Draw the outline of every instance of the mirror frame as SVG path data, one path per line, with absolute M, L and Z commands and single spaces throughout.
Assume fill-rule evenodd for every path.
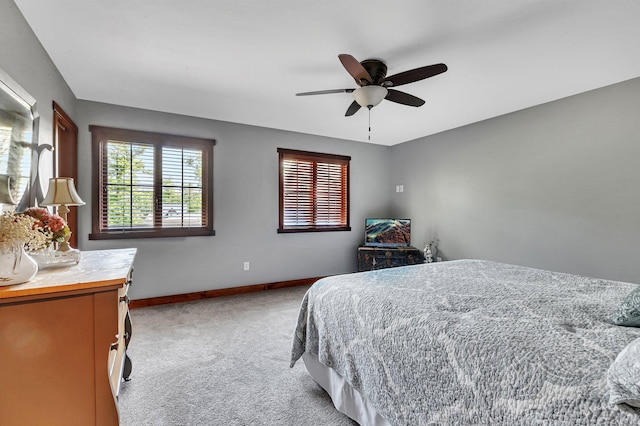
M 27 104 L 31 112 L 32 124 L 32 136 L 31 140 L 25 148 L 31 148 L 31 156 L 29 174 L 29 180 L 25 189 L 24 193 L 20 195 L 16 209 L 18 211 L 22 211 L 31 206 L 35 206 L 39 195 L 42 199 L 42 192 L 39 181 L 38 172 L 39 155 L 43 148 L 50 149 L 50 145 L 38 146 L 39 138 L 39 115 L 36 109 L 36 100 L 0 67 L 0 90 L 15 98 L 22 103 Z

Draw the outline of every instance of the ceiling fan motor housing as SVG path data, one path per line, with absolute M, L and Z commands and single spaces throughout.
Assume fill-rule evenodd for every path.
M 380 85 L 382 81 L 386 76 L 387 72 L 387 67 L 382 61 L 374 59 L 368 59 L 360 62 L 361 64 L 370 75 L 372 79 L 372 84 L 376 85 Z

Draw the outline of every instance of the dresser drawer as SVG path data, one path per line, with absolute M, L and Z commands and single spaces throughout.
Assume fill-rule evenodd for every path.
M 126 347 L 124 337 L 123 335 L 122 337 L 118 337 L 117 341 L 113 343 L 109 349 L 108 364 L 108 371 L 110 384 L 112 392 L 117 401 L 118 398 L 124 369 L 124 364 Z
M 365 271 L 388 268 L 423 263 L 424 260 L 420 251 L 414 247 L 382 247 L 360 246 L 358 249 L 358 271 Z
M 118 334 L 115 336 L 116 340 L 110 347 L 108 365 L 109 379 L 114 397 L 117 399 L 119 395 L 120 385 L 125 374 L 125 363 L 127 358 L 126 351 L 130 341 L 132 328 L 130 319 L 128 290 L 131 282 L 131 274 L 129 274 L 126 284 L 121 287 L 118 291 Z

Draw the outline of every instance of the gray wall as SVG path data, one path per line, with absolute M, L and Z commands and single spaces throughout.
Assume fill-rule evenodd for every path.
M 391 193 L 387 168 L 389 147 L 326 138 L 217 121 L 78 100 L 75 120 L 79 127 L 79 193 L 85 201 L 91 200 L 91 136 L 88 125 L 99 125 L 217 139 L 214 151 L 214 223 L 216 235 L 212 237 L 201 237 L 96 241 L 88 241 L 91 224 L 91 208 L 79 208 L 80 247 L 84 250 L 126 247 L 138 247 L 132 298 L 143 298 L 351 272 L 356 270 L 356 248 L 364 239 L 364 217 L 382 215 L 387 212 Z M 351 195 L 350 204 L 351 232 L 277 234 L 278 220 L 278 147 L 290 148 L 351 156 Z M 250 271 L 243 271 L 243 261 L 250 261 Z
M 39 144 L 51 144 L 53 137 L 53 114 L 52 101 L 55 100 L 67 113 L 73 117 L 75 110 L 75 97 L 29 26 L 13 1 L 4 0 L 0 2 L 0 67 L 5 71 L 37 100 L 37 110 L 40 115 Z M 53 175 L 53 159 L 50 151 L 44 151 L 41 160 L 41 180 L 43 184 L 43 189 L 46 193 L 47 179 Z
M 392 147 L 392 185 L 404 184 L 404 193 L 392 194 L 392 213 L 414 219 L 413 235 L 416 246 L 434 238 L 440 239 L 440 251 L 447 259 L 480 258 L 611 279 L 640 283 L 638 257 L 640 251 L 640 78 Z

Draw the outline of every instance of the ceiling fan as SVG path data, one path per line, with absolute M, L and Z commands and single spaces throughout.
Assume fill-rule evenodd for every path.
M 401 104 L 416 107 L 424 105 L 425 101 L 415 96 L 392 88 L 428 78 L 442 73 L 448 70 L 446 65 L 442 63 L 417 68 L 386 77 L 387 67 L 384 62 L 374 59 L 369 59 L 359 62 L 352 56 L 348 54 L 340 54 L 338 56 L 342 64 L 354 79 L 359 88 L 335 89 L 299 93 L 295 96 L 302 96 L 339 93 L 353 93 L 354 100 L 347 110 L 344 116 L 350 116 L 354 114 L 362 107 L 370 109 L 378 104 L 384 99 Z

